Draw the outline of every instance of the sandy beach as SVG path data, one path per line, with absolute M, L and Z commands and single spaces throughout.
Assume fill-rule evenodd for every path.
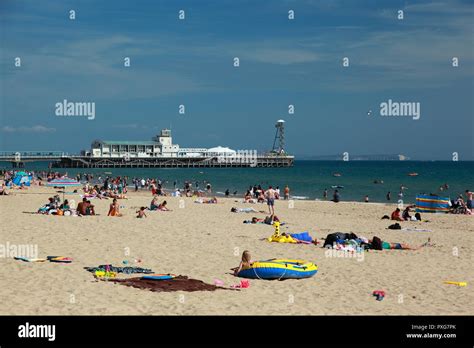
M 110 200 L 93 200 L 98 216 L 76 217 L 32 214 L 55 193 L 55 189 L 35 186 L 25 190 L 12 190 L 10 196 L 0 196 L 0 244 L 38 244 L 39 258 L 51 255 L 70 256 L 74 261 L 70 264 L 20 262 L 10 257 L 0 259 L 0 275 L 5 283 L 0 289 L 1 315 L 283 315 L 341 315 L 345 314 L 392 315 L 471 315 L 474 304 L 472 259 L 474 244 L 473 216 L 462 215 L 422 214 L 423 219 L 430 222 L 401 222 L 402 227 L 428 229 L 432 232 L 397 231 L 385 229 L 392 221 L 380 219 L 394 210 L 395 204 L 372 204 L 341 202 L 294 201 L 294 207 L 290 208 L 287 201 L 276 201 L 276 214 L 286 223 L 281 232 L 308 232 L 318 240 L 333 232 L 351 232 L 370 238 L 375 235 L 386 241 L 420 245 L 430 239 L 436 245 L 413 251 L 391 250 L 364 252 L 363 257 L 329 257 L 325 249 L 315 245 L 271 243 L 263 239 L 273 234 L 273 227 L 265 224 L 254 225 L 241 223 L 253 216 L 264 217 L 265 214 L 230 213 L 231 207 L 254 207 L 258 210 L 267 210 L 267 205 L 235 203 L 236 198 L 220 199 L 218 204 L 195 204 L 192 198 L 165 197 L 172 212 L 147 212 L 147 219 L 137 219 L 135 212 L 140 206 L 148 206 L 152 198 L 150 192 L 129 193 L 129 200 L 120 200 L 124 217 L 106 217 Z M 253 260 L 276 258 L 304 259 L 318 264 L 319 272 L 310 279 L 278 281 L 250 280 L 250 288 L 235 291 L 157 293 L 98 281 L 83 268 L 109 263 L 121 267 L 123 260 L 129 260 L 131 264 L 153 269 L 155 273 L 174 273 L 213 283 L 214 279 L 222 279 L 227 287 L 241 280 L 230 274 L 230 268 L 238 266 L 243 250 L 250 250 Z M 387 293 L 383 301 L 377 301 L 372 295 L 373 290 L 383 290 Z M 468 282 L 467 288 L 444 284 L 444 280 Z M 68 194 L 65 198 L 79 202 L 79 194 Z M 141 263 L 135 264 L 134 259 L 142 259 Z

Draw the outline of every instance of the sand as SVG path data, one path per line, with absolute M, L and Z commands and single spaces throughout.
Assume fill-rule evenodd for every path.
M 32 187 L 26 191 L 15 190 L 11 196 L 0 196 L 0 244 L 38 244 L 39 257 L 57 255 L 73 257 L 72 264 L 36 263 L 21 262 L 9 257 L 0 259 L 0 275 L 3 285 L 0 289 L 1 315 L 167 315 L 342 315 L 346 314 L 473 315 L 474 303 L 472 259 L 474 244 L 473 216 L 423 214 L 430 222 L 401 222 L 402 226 L 429 229 L 433 232 L 415 232 L 386 230 L 391 221 L 379 219 L 395 209 L 395 204 L 340 203 L 309 201 L 295 201 L 292 209 L 286 201 L 276 201 L 277 215 L 288 224 L 281 231 L 294 232 L 309 231 L 312 236 L 319 239 L 332 232 L 352 232 L 369 238 L 376 235 L 387 241 L 421 245 L 429 236 L 436 245 L 415 251 L 372 251 L 364 253 L 364 257 L 329 257 L 322 248 L 312 245 L 272 243 L 260 240 L 272 234 L 272 226 L 243 224 L 243 220 L 264 214 L 230 214 L 231 207 L 253 206 L 258 210 L 266 210 L 266 205 L 235 203 L 233 198 L 223 199 L 216 205 L 197 204 L 190 198 L 182 198 L 185 206 L 180 208 L 180 198 L 166 197 L 172 212 L 149 212 L 146 219 L 135 219 L 136 207 L 149 205 L 152 197 L 149 192 L 129 193 L 130 199 L 122 201 L 124 217 L 106 217 L 110 200 L 92 200 L 100 216 L 78 217 L 50 216 L 33 214 L 56 190 L 44 187 Z M 109 263 L 121 267 L 124 259 L 137 266 L 151 268 L 157 273 L 175 273 L 212 283 L 216 278 L 223 280 L 226 286 L 239 283 L 240 279 L 230 274 L 230 268 L 237 266 L 243 250 L 250 250 L 253 259 L 288 258 L 310 260 L 318 265 L 319 272 L 311 279 L 278 281 L 250 280 L 250 288 L 236 291 L 158 293 L 97 281 L 83 267 Z M 371 295 L 373 290 L 383 290 L 387 293 L 383 301 L 378 301 Z M 468 282 L 468 287 L 442 284 L 447 280 Z M 78 202 L 81 197 L 72 194 L 65 196 Z

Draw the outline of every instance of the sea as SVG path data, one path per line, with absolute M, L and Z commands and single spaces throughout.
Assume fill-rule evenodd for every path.
M 387 202 L 386 198 L 387 192 L 391 191 L 391 202 L 397 202 L 401 186 L 403 186 L 403 202 L 414 203 L 416 195 L 422 193 L 432 193 L 453 199 L 467 190 L 474 190 L 474 162 L 462 161 L 302 161 L 295 161 L 294 167 L 284 168 L 172 168 L 162 169 L 134 168 L 79 169 L 61 168 L 51 170 L 67 173 L 69 177 L 74 177 L 78 173 L 92 173 L 95 178 L 109 176 L 127 176 L 131 178 L 156 178 L 162 181 L 165 189 L 172 189 L 175 181 L 180 189 L 186 181 L 199 184 L 199 189 L 205 189 L 206 183 L 211 183 L 213 194 L 220 196 L 228 189 L 232 195 L 237 190 L 236 196 L 241 197 L 249 187 L 255 185 L 279 187 L 282 193 L 287 184 L 290 189 L 290 194 L 294 199 L 323 200 L 323 192 L 327 188 L 329 200 L 332 196 L 335 186 L 341 186 L 338 190 L 342 201 L 363 201 L 367 194 L 370 202 Z M 47 164 L 40 162 L 27 163 L 25 170 L 48 170 Z M 10 163 L 0 163 L 0 168 L 11 169 Z M 408 173 L 418 173 L 418 176 L 409 176 Z M 448 188 L 440 190 L 446 183 Z M 341 176 L 333 176 L 337 172 Z

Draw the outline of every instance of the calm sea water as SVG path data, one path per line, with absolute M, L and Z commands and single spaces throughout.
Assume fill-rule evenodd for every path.
M 162 179 L 165 188 L 172 188 L 175 180 L 181 188 L 185 180 L 200 183 L 200 188 L 204 188 L 204 181 L 211 182 L 214 192 L 224 192 L 227 188 L 232 192 L 237 191 L 240 197 L 250 185 L 259 184 L 266 187 L 270 185 L 279 186 L 282 191 L 285 185 L 289 185 L 292 195 L 309 197 L 307 199 L 322 199 L 325 187 L 330 198 L 333 192 L 332 185 L 340 185 L 345 187 L 340 190 L 342 200 L 362 201 L 365 195 L 369 195 L 370 202 L 386 202 L 386 193 L 391 190 L 392 196 L 392 202 L 397 200 L 400 184 L 408 188 L 404 192 L 404 202 L 414 202 L 417 193 L 436 193 L 453 198 L 467 189 L 474 190 L 474 162 L 429 162 L 407 161 L 402 162 L 380 161 L 296 161 L 294 167 L 288 168 L 217 168 L 143 169 L 139 168 L 129 169 L 58 169 L 62 171 L 67 171 L 69 176 L 85 172 L 105 176 L 104 172 L 111 172 L 113 176 L 146 177 Z M 32 170 L 47 169 L 45 163 L 29 163 L 27 168 Z M 438 188 L 445 183 L 449 184 L 449 189 L 442 192 Z M 416 172 L 420 175 L 412 178 L 406 174 Z M 9 169 L 9 163 L 1 163 L 0 167 Z M 374 180 L 383 180 L 383 184 L 373 184 Z M 332 173 L 340 173 L 342 177 L 334 177 Z

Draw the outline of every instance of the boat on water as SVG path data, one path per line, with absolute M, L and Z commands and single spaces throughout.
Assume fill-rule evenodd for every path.
M 343 176 L 339 173 L 333 173 L 333 176 L 336 177 L 340 177 Z
M 415 172 L 413 173 L 408 173 L 408 176 L 418 176 L 419 174 Z

